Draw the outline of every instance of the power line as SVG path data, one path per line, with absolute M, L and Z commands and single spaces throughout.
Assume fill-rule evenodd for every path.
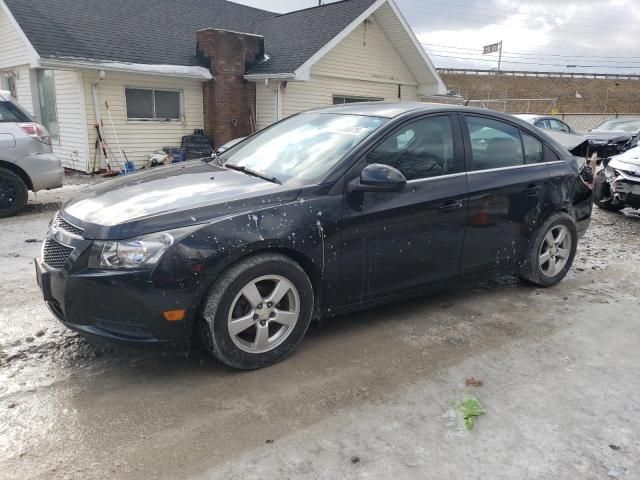
M 617 65 L 613 66 L 607 65 L 587 65 L 571 64 L 570 68 L 597 68 L 626 69 L 640 69 L 640 66 L 627 66 Z M 481 59 L 472 57 L 452 56 L 448 55 L 430 54 L 432 57 L 451 58 L 461 60 L 471 60 L 479 62 L 486 62 L 495 63 L 495 59 Z M 527 62 L 508 60 L 503 60 L 503 63 L 529 65 L 546 66 L 569 67 L 567 64 Z
M 568 56 L 566 60 L 559 59 L 542 55 L 538 55 L 532 58 L 530 57 L 524 57 L 517 55 L 502 54 L 502 58 L 512 58 L 521 60 L 538 61 L 536 60 L 564 61 L 569 64 L 571 60 L 576 60 L 581 61 L 581 59 L 577 57 L 572 57 Z M 480 58 L 484 57 L 484 53 L 473 53 L 454 51 L 442 48 L 432 50 L 436 53 L 441 53 L 472 56 Z M 603 64 L 600 66 L 609 66 L 606 64 L 623 65 L 629 65 L 640 64 L 640 61 L 630 61 L 608 60 L 594 60 L 594 63 Z
M 541 56 L 546 57 L 573 58 L 594 58 L 617 59 L 640 59 L 640 56 L 613 56 L 605 55 L 607 56 L 589 55 L 572 55 L 549 53 L 538 54 L 526 52 L 511 52 L 505 51 L 502 53 L 515 56 L 528 56 L 537 57 Z M 425 43 L 421 43 L 425 48 L 434 47 L 440 47 L 444 49 L 451 49 L 469 52 L 480 52 L 481 48 L 460 47 L 448 45 Z

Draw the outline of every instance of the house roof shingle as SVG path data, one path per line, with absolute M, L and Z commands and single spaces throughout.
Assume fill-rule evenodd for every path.
M 39 55 L 45 58 L 75 58 L 145 64 L 196 65 L 196 31 L 205 28 L 218 28 L 262 35 L 265 39 L 265 49 L 270 59 L 255 66 L 251 73 L 292 73 L 373 4 L 376 0 L 346 0 L 282 15 L 222 0 L 90 0 L 4 0 L 8 7 Z

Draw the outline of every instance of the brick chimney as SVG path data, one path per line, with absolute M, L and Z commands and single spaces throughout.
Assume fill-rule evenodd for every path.
M 247 136 L 254 132 L 256 105 L 256 84 L 246 81 L 243 77 L 249 68 L 264 57 L 264 38 L 256 35 L 210 28 L 197 31 L 197 55 L 202 65 L 210 69 L 214 79 L 203 84 L 204 120 L 205 130 L 216 147 L 236 138 Z

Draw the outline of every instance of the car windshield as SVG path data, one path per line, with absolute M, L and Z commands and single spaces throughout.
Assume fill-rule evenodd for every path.
M 0 101 L 0 123 L 30 122 L 33 121 L 30 115 L 27 113 L 15 103 L 8 101 Z
M 240 167 L 277 180 L 282 183 L 291 183 L 310 184 L 319 180 L 350 151 L 389 119 L 379 117 L 311 112 L 294 116 L 275 125 L 257 134 L 236 148 L 220 155 L 221 162 L 227 166 Z
M 640 131 L 640 120 L 611 120 L 606 122 L 594 129 L 596 131 L 622 131 L 630 133 Z

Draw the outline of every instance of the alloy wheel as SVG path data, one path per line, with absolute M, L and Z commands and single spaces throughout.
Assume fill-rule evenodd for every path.
M 17 197 L 17 192 L 16 185 L 11 180 L 7 179 L 0 178 L 0 210 L 8 209 L 12 207 Z
M 228 317 L 228 333 L 234 344 L 243 351 L 254 354 L 258 354 L 268 352 L 276 348 L 286 340 L 292 332 L 300 316 L 300 298 L 298 292 L 293 283 L 281 276 L 275 275 L 267 275 L 252 280 L 243 287 L 233 301 Z
M 560 273 L 566 266 L 571 254 L 572 238 L 569 229 L 564 225 L 556 225 L 546 235 L 542 243 L 539 255 L 539 263 L 542 273 L 548 277 L 554 277 Z

